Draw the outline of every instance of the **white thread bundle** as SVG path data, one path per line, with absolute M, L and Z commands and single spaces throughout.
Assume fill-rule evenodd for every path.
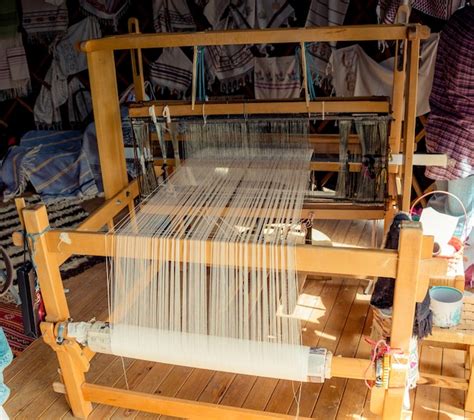
M 306 380 L 309 348 L 301 346 L 299 324 L 292 314 L 297 302 L 298 290 L 294 244 L 309 175 L 310 150 L 308 146 L 291 140 L 291 133 L 305 134 L 307 121 L 285 121 L 249 122 L 227 121 L 223 123 L 187 124 L 186 162 L 137 209 L 135 217 L 126 219 L 115 229 L 113 257 L 111 261 L 109 291 L 112 329 L 111 336 L 113 353 L 125 356 L 204 368 L 297 380 Z

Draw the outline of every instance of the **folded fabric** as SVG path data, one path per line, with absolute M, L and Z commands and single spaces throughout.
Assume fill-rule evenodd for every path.
M 19 146 L 14 146 L 4 159 L 0 173 L 2 182 L 5 184 L 4 199 L 6 201 L 23 192 L 28 181 L 32 184 L 36 191 L 46 202 L 57 199 L 74 197 L 79 198 L 91 198 L 96 196 L 98 192 L 92 172 L 86 155 L 82 149 L 82 133 L 78 131 L 30 131 L 23 137 Z
M 12 37 L 18 32 L 19 20 L 16 4 L 16 0 L 2 0 L 0 3 L 0 37 Z
M 126 13 L 130 5 L 130 0 L 80 0 L 79 2 L 80 6 L 85 13 L 95 16 L 99 21 L 100 24 L 106 26 L 113 27 L 114 31 L 117 31 L 119 21 Z
M 337 96 L 345 97 L 358 96 L 392 96 L 394 57 L 379 63 L 369 57 L 359 45 L 355 45 L 335 50 L 330 59 L 330 69 L 332 76 L 332 82 Z M 434 66 L 439 38 L 439 34 L 432 34 L 429 39 L 423 42 L 421 48 L 421 56 L 418 85 L 417 115 L 423 115 L 429 112 L 429 96 L 433 82 Z
M 430 16 L 440 19 L 448 20 L 451 15 L 464 4 L 464 0 L 411 0 L 410 3 L 412 8 Z M 379 0 L 377 10 L 379 20 L 381 23 L 392 24 L 395 22 L 396 17 L 399 6 L 403 4 L 402 0 Z
M 68 12 L 65 2 L 58 5 L 42 0 L 22 0 L 22 25 L 28 36 L 29 41 L 49 43 L 57 34 L 65 32 L 68 26 Z
M 25 96 L 29 94 L 31 89 L 31 83 L 25 51 L 23 46 L 21 34 L 17 33 L 11 37 L 0 39 L 0 101 L 6 100 L 18 96 Z
M 301 85 L 300 74 L 295 56 L 289 56 L 285 57 L 255 57 L 255 74 L 254 79 L 255 99 L 292 99 L 300 96 Z
M 68 77 L 87 69 L 87 58 L 85 54 L 77 50 L 74 46 L 80 41 L 86 39 L 100 38 L 102 36 L 99 24 L 95 17 L 87 17 L 69 28 L 66 34 L 51 48 L 53 57 L 52 64 L 45 77 L 46 84 L 42 86 L 34 107 L 34 118 L 37 126 L 46 126 L 54 128 L 60 128 L 61 118 L 59 107 L 68 101 L 70 90 L 68 84 Z
M 155 90 L 167 88 L 174 94 L 178 94 L 181 98 L 192 84 L 192 63 L 180 48 L 165 48 L 157 60 L 150 65 L 150 80 Z
M 192 15 L 186 1 L 180 0 L 153 0 L 152 7 L 153 5 L 153 22 L 156 33 L 157 32 L 195 31 L 197 29 Z

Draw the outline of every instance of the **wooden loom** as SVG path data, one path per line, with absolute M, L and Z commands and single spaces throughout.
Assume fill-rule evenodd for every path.
M 59 268 L 71 255 L 107 256 L 114 238 L 99 230 L 106 226 L 113 230 L 114 217 L 124 210 L 134 211 L 134 200 L 140 194 L 137 182 L 128 183 L 125 164 L 114 62 L 114 50 L 197 45 L 235 44 L 248 42 L 261 43 L 354 40 L 392 40 L 403 41 L 411 60 L 408 73 L 409 99 L 406 104 L 404 138 L 405 160 L 403 164 L 404 188 L 410 188 L 415 116 L 417 68 L 420 39 L 427 36 L 427 29 L 419 25 L 371 26 L 245 31 L 208 32 L 197 34 L 141 34 L 120 36 L 84 42 L 81 49 L 87 52 L 100 157 L 106 202 L 74 231 L 50 229 L 46 209 L 43 205 L 24 208 L 19 200 L 18 205 L 34 254 L 38 277 L 47 313 L 46 321 L 41 326 L 44 338 L 57 354 L 63 384 L 56 384 L 54 389 L 65 392 L 74 416 L 85 418 L 92 411 L 92 402 L 168 415 L 193 418 L 280 418 L 286 416 L 164 397 L 86 383 L 85 377 L 95 353 L 86 346 L 81 346 L 73 337 L 68 337 L 67 330 L 70 316 Z M 334 274 L 345 276 L 382 276 L 396 278 L 391 341 L 391 346 L 401 350 L 404 355 L 391 359 L 388 389 L 374 388 L 371 395 L 371 409 L 385 418 L 400 418 L 408 368 L 408 350 L 413 324 L 416 302 L 421 302 L 426 294 L 430 277 L 445 270 L 445 261 L 432 258 L 433 241 L 432 237 L 424 237 L 418 224 L 410 223 L 402 226 L 399 251 L 297 245 L 296 250 L 296 267 L 299 272 Z M 206 114 L 255 113 L 300 113 L 330 111 L 361 112 L 388 112 L 390 104 L 385 100 L 320 100 L 315 102 L 290 102 L 206 105 Z M 331 376 L 356 379 L 373 379 L 375 375 L 369 360 L 353 358 L 334 357 L 331 366 Z M 399 101 L 394 113 L 391 135 L 393 151 L 402 148 L 400 139 L 403 102 Z M 194 112 L 190 104 L 180 105 L 168 104 L 173 115 L 187 115 L 202 112 L 200 103 Z M 404 72 L 396 75 L 394 97 L 398 98 L 402 93 Z M 139 105 L 131 110 L 132 116 L 141 117 L 149 105 Z M 424 375 L 421 383 L 439 383 L 436 377 Z M 409 204 L 409 191 L 404 196 L 403 209 Z M 313 214 L 313 209 L 304 209 L 307 218 Z M 346 213 L 346 217 L 358 218 L 358 213 Z M 212 258 L 209 246 L 207 258 Z M 155 104 L 159 113 L 162 105 Z

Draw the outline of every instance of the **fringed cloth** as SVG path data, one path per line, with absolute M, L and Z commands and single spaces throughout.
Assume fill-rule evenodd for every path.
M 235 4 L 228 0 L 217 0 L 207 4 L 204 10 L 205 15 L 214 30 L 222 30 L 278 27 L 287 25 L 290 18 L 294 17 L 294 10 L 288 2 L 283 0 L 267 0 L 261 1 L 249 0 Z M 228 94 L 236 91 L 251 81 L 254 71 L 254 56 L 248 45 L 239 45 L 235 46 L 213 46 L 205 48 L 206 73 L 211 84 L 217 79 L 220 83 L 220 91 Z
M 256 99 L 293 99 L 300 97 L 301 85 L 300 72 L 298 68 L 298 64 L 293 55 L 286 57 L 255 57 L 255 67 L 254 86 Z
M 191 31 L 196 31 L 196 26 L 193 17 L 186 1 L 180 0 L 153 0 L 152 7 L 153 5 L 153 23 L 156 32 L 168 32 Z
M 192 81 L 192 62 L 184 53 L 180 48 L 165 48 L 159 57 L 150 67 L 150 80 L 155 91 L 160 89 L 162 90 L 165 88 L 169 89 L 171 93 L 180 97 L 183 97 L 191 85 Z
M 16 5 L 16 0 L 2 0 L 0 3 L 0 37 L 12 37 L 17 33 L 19 25 L 19 19 L 17 10 Z
M 349 0 L 336 0 L 332 1 L 312 0 L 308 13 L 305 26 L 307 27 L 334 26 L 338 26 L 343 25 L 349 4 Z M 326 70 L 331 54 L 331 44 L 324 42 L 316 42 L 308 45 L 307 51 L 312 58 L 308 63 L 313 81 L 325 79 L 326 75 Z
M 428 291 L 424 299 L 421 303 L 416 303 L 415 317 L 413 329 L 413 335 L 421 339 L 431 334 L 432 330 L 432 313 L 430 309 L 430 299 Z M 393 302 L 395 286 L 395 279 L 380 277 L 377 281 L 371 299 L 371 305 L 379 309 L 388 309 L 393 306 Z M 386 240 L 385 249 L 398 249 L 400 232 L 401 222 L 410 220 L 410 217 L 405 213 L 398 213 L 395 217 L 390 227 Z
M 433 17 L 444 20 L 448 20 L 453 13 L 464 3 L 464 0 L 410 0 L 411 7 L 416 10 Z M 380 23 L 391 24 L 395 22 L 396 17 L 399 6 L 403 4 L 402 0 L 379 0 L 377 10 L 378 18 Z
M 96 17 L 101 25 L 108 27 L 112 27 L 115 32 L 117 32 L 120 19 L 124 16 L 128 9 L 130 4 L 130 0 L 80 0 L 80 7 L 87 15 L 91 15 Z
M 434 74 L 433 86 L 430 98 L 431 111 L 426 128 L 426 144 L 428 152 L 448 154 L 448 164 L 446 168 L 434 166 L 426 168 L 425 175 L 429 178 L 437 180 L 451 180 L 465 178 L 474 175 L 474 6 L 468 6 L 455 13 L 445 26 L 441 33 Z
M 59 34 L 65 32 L 68 26 L 68 11 L 65 3 L 57 5 L 41 0 L 22 0 L 22 25 L 28 36 L 29 42 L 40 42 L 48 44 Z
M 334 51 L 330 59 L 328 68 L 336 95 L 341 97 L 364 96 L 392 96 L 394 57 L 390 58 L 379 63 L 368 56 L 360 45 L 356 44 L 348 47 L 338 49 Z M 426 114 L 430 111 L 429 100 L 434 74 L 434 66 L 438 46 L 439 34 L 432 34 L 429 39 L 422 42 L 420 66 L 418 77 L 417 116 Z
M 22 37 L 19 32 L 11 37 L 5 38 L 0 38 L 0 101 L 2 101 L 13 98 L 17 96 L 25 96 L 29 94 L 31 90 L 31 85 L 30 78 L 26 56 L 22 41 Z

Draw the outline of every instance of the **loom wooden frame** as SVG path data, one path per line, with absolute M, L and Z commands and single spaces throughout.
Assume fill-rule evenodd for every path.
M 74 231 L 50 229 L 46 208 L 41 205 L 26 207 L 23 200 L 16 201 L 20 217 L 29 236 L 47 314 L 46 321 L 41 324 L 44 339 L 57 354 L 62 384 L 55 384 L 55 389 L 65 393 L 74 416 L 86 418 L 92 409 L 92 402 L 100 403 L 157 413 L 194 418 L 284 418 L 288 416 L 182 400 L 89 384 L 84 380 L 94 354 L 89 348 L 80 346 L 74 339 L 66 336 L 63 342 L 57 341 L 60 324 L 67 326 L 70 315 L 59 269 L 60 265 L 72 255 L 107 255 L 108 243 L 113 237 L 100 230 L 105 226 L 113 231 L 114 219 L 124 209 L 134 212 L 134 200 L 139 194 L 137 182 L 127 183 L 113 51 L 119 49 L 185 45 L 204 45 L 246 42 L 251 39 L 255 42 L 285 42 L 323 40 L 365 40 L 392 39 L 409 41 L 408 49 L 417 54 L 420 38 L 426 35 L 426 29 L 420 26 L 384 25 L 358 27 L 297 29 L 190 34 L 135 34 L 89 41 L 82 44 L 83 51 L 87 52 L 100 157 L 106 202 Z M 407 354 L 413 325 L 415 304 L 423 299 L 427 290 L 430 276 L 446 271 L 446 262 L 432 257 L 433 238 L 423 236 L 419 224 L 408 223 L 402 227 L 398 251 L 309 246 L 297 246 L 297 270 L 314 273 L 392 277 L 396 278 L 392 328 L 392 345 Z M 371 409 L 385 418 L 401 418 L 408 365 L 408 358 L 400 357 L 391 361 L 391 371 L 388 389 L 374 388 L 371 395 Z M 335 357 L 332 364 L 332 376 L 356 379 L 374 378 L 374 372 L 369 367 L 369 360 Z M 413 107 L 416 102 L 416 91 L 407 105 L 409 112 L 405 126 L 405 138 L 411 138 L 414 131 L 414 116 Z M 435 375 L 425 375 L 420 381 L 439 385 L 445 383 L 463 390 L 464 384 L 448 378 L 441 379 Z M 416 75 L 414 64 L 410 69 L 410 79 Z M 407 155 L 405 170 L 410 169 L 410 160 Z M 20 243 L 20 237 L 16 235 L 14 241 Z

